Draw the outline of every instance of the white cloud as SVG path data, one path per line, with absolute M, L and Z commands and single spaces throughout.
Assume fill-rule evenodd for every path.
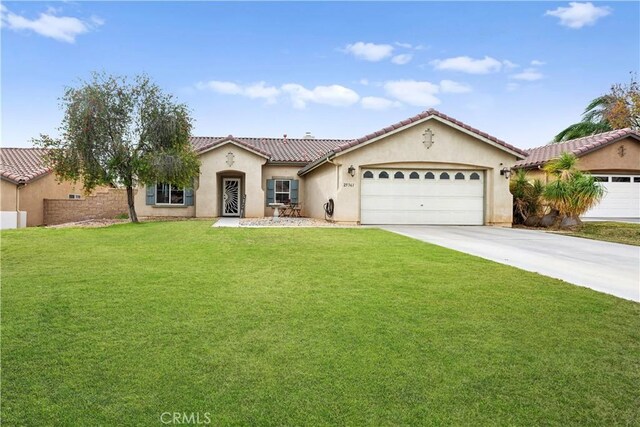
M 507 84 L 506 89 L 511 92 L 517 90 L 520 86 L 520 84 L 518 83 L 511 82 Z
M 574 29 L 579 29 L 588 25 L 594 25 L 597 20 L 610 14 L 612 10 L 607 6 L 597 7 L 590 2 L 584 3 L 570 2 L 568 7 L 559 7 L 553 10 L 547 10 L 545 15 L 553 16 L 559 18 L 561 25 Z
M 530 81 L 534 81 L 542 79 L 545 76 L 537 70 L 533 68 L 527 68 L 520 73 L 509 76 L 509 78 L 517 80 Z
M 395 42 L 395 45 L 402 48 L 408 49 L 412 49 L 413 47 L 413 45 L 409 43 Z
M 267 86 L 264 81 L 259 82 L 244 86 L 233 82 L 212 80 L 207 82 L 200 82 L 196 84 L 196 88 L 202 90 L 210 90 L 218 93 L 230 95 L 239 95 L 253 99 L 263 99 L 268 103 L 275 103 L 280 93 L 280 90 L 274 86 Z
M 497 59 L 487 56 L 482 59 L 476 59 L 466 56 L 460 56 L 451 58 L 434 60 L 430 62 L 437 70 L 449 70 L 463 72 L 471 74 L 487 74 L 493 72 L 497 72 L 502 69 L 503 63 Z
M 369 96 L 370 97 L 363 97 L 361 100 L 361 104 L 363 108 L 373 110 L 385 110 L 396 107 L 400 107 L 402 104 L 397 101 L 393 101 L 386 98 Z
M 3 4 L 0 9 L 0 19 L 2 27 L 17 31 L 32 31 L 40 35 L 64 42 L 70 43 L 74 43 L 77 36 L 88 32 L 104 24 L 104 20 L 96 16 L 92 16 L 89 21 L 84 21 L 78 18 L 65 16 L 56 16 L 57 10 L 50 7 L 45 13 L 41 13 L 37 19 L 29 19 L 9 11 Z
M 359 95 L 353 90 L 340 85 L 321 86 L 317 86 L 313 89 L 308 89 L 299 84 L 290 83 L 282 86 L 282 91 L 288 94 L 293 104 L 294 108 L 303 109 L 310 103 L 314 103 L 340 107 L 353 105 L 360 99 Z
M 438 105 L 441 101 L 435 96 L 439 91 L 439 86 L 426 81 L 404 80 L 399 80 L 397 81 L 389 81 L 384 84 L 384 88 L 387 94 L 401 101 L 414 106 L 426 107 Z
M 503 60 L 502 62 L 505 68 L 509 69 L 513 69 L 519 67 L 519 65 L 508 60 Z
M 412 54 L 401 54 L 394 56 L 391 60 L 394 64 L 401 65 L 407 64 L 408 63 L 412 60 L 413 56 Z
M 450 80 L 442 80 L 440 83 L 440 90 L 444 93 L 467 93 L 472 91 L 472 88 L 468 85 Z
M 347 45 L 343 50 L 344 52 L 350 54 L 359 59 L 373 62 L 377 62 L 389 57 L 393 54 L 394 47 L 388 44 L 380 44 L 359 42 Z
M 369 84 L 369 80 L 365 78 L 363 78 L 359 80 L 359 84 L 366 86 L 370 85 Z
M 530 62 L 530 65 L 535 66 L 542 66 L 546 64 L 545 62 L 539 60 L 535 60 L 535 59 Z

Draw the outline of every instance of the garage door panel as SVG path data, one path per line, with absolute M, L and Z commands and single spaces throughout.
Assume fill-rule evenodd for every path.
M 596 175 L 599 177 L 605 178 L 607 182 L 600 182 L 605 190 L 605 195 L 599 204 L 583 215 L 586 218 L 640 218 L 640 182 L 635 182 L 640 177 L 637 175 Z M 611 182 L 622 177 L 628 178 L 629 182 Z
M 371 169 L 374 178 L 362 179 L 361 194 L 361 224 L 407 224 L 482 225 L 484 221 L 484 184 L 482 179 L 470 180 L 472 174 L 479 178 L 483 176 L 481 171 L 456 170 L 438 171 L 418 170 L 420 179 L 409 179 L 411 171 L 403 171 L 405 179 L 393 179 L 395 171 L 386 171 L 389 175 L 389 179 L 379 179 L 381 170 Z M 451 179 L 440 179 L 443 172 L 447 173 Z M 426 179 L 425 176 L 433 176 L 435 179 Z M 455 179 L 456 174 L 464 179 Z

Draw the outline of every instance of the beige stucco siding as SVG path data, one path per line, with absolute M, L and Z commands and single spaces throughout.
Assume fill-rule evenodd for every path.
M 37 226 L 43 224 L 43 219 L 44 199 L 64 199 L 68 198 L 69 194 L 79 194 L 84 197 L 84 192 L 80 183 L 74 183 L 70 181 L 57 182 L 54 174 L 52 173 L 28 183 L 19 189 L 19 210 L 27 212 L 27 226 Z
M 581 170 L 590 172 L 595 174 L 600 173 L 622 174 L 629 173 L 640 174 L 640 142 L 633 138 L 626 138 L 619 141 L 596 150 L 578 158 L 577 167 Z M 541 168 L 527 170 L 527 174 L 530 180 L 539 179 L 544 182 L 548 182 L 549 178 Z M 623 156 L 619 154 L 623 152 Z M 625 149 L 622 152 L 621 148 Z
M 304 204 L 304 180 L 296 174 L 303 166 L 275 165 L 265 164 L 262 168 L 262 188 L 264 196 L 263 202 L 264 210 L 264 216 L 273 216 L 273 208 L 266 205 L 267 180 L 272 179 L 281 179 L 298 180 L 299 184 L 298 191 L 298 199 L 301 204 L 302 202 L 303 215 L 306 215 L 306 208 Z
M 16 202 L 16 197 L 17 185 L 3 179 L 0 182 L 0 211 L 16 211 L 17 207 Z
M 509 191 L 507 179 L 500 175 L 500 168 L 511 167 L 517 160 L 516 156 L 436 120 L 430 119 L 338 156 L 332 160 L 338 165 L 337 175 L 335 171 L 336 166 L 326 165 L 311 172 L 306 176 L 307 204 L 311 206 L 322 206 L 331 195 L 335 195 L 335 211 L 334 220 L 342 222 L 360 222 L 360 182 L 363 168 L 380 166 L 384 167 L 423 168 L 453 168 L 485 171 L 485 224 L 511 225 L 512 216 L 512 197 Z M 422 133 L 428 128 L 433 131 L 435 143 L 428 149 L 424 146 Z M 348 168 L 352 165 L 357 169 L 354 178 L 348 174 Z M 310 210 L 314 216 L 320 217 L 315 210 Z M 319 185 L 312 184 L 317 180 L 321 181 Z
M 146 186 L 141 186 L 134 196 L 136 212 L 139 217 L 195 217 L 195 206 L 182 206 L 178 205 L 174 206 L 162 206 L 146 205 Z
M 324 204 L 331 198 L 335 200 L 337 197 L 339 178 L 339 167 L 332 164 L 326 163 L 304 176 L 305 196 L 303 199 L 305 216 L 316 218 L 324 218 Z M 336 210 L 339 210 L 340 206 L 336 206 Z

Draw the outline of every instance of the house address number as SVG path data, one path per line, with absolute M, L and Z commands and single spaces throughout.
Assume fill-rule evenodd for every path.
M 353 183 L 343 183 L 343 187 L 355 187 L 355 184 Z

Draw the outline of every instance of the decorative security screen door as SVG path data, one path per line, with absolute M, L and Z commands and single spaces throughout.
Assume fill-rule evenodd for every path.
M 240 187 L 240 179 L 236 178 L 223 178 L 223 189 L 222 200 L 223 216 L 239 216 L 240 202 L 239 203 Z

